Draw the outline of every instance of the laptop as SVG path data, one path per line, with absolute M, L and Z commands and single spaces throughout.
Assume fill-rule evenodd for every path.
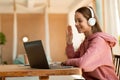
M 29 64 L 31 68 L 45 69 L 49 69 L 64 68 L 72 68 L 72 66 L 62 66 L 59 64 L 53 64 L 49 65 L 47 59 L 45 52 L 43 47 L 42 42 L 41 40 L 34 40 L 36 41 L 25 42 L 23 43 L 24 45 L 25 50 L 28 58 Z

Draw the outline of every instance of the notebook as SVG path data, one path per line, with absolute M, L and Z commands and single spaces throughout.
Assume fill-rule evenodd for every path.
M 29 62 L 29 64 L 31 68 L 45 69 L 49 69 L 64 68 L 72 68 L 72 66 L 61 66 L 60 64 L 56 63 L 52 64 L 48 64 L 47 58 L 43 47 L 42 42 L 41 40 L 37 40 L 33 41 L 27 42 L 22 43 L 24 44 L 24 46 Z

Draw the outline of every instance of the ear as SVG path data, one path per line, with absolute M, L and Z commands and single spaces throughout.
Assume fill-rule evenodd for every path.
M 95 18 L 91 18 L 88 20 L 88 24 L 91 26 L 94 26 L 96 22 L 96 19 Z

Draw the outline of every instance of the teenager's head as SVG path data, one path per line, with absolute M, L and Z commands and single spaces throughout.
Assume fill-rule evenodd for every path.
M 98 32 L 102 32 L 102 31 L 98 22 L 96 16 L 92 7 L 82 7 L 78 9 L 75 11 L 75 25 L 79 33 L 87 33 L 91 32 L 94 33 Z

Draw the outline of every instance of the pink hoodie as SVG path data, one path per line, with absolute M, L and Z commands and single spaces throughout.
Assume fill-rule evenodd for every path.
M 80 46 L 76 52 L 74 50 L 73 45 L 67 45 L 66 49 L 66 53 L 69 59 L 66 61 L 66 65 L 70 65 L 74 66 L 79 67 L 82 69 L 83 73 L 83 77 L 87 80 L 118 80 L 117 76 L 116 76 L 114 67 L 112 59 L 111 47 L 115 46 L 116 42 L 116 39 L 110 35 L 107 34 L 102 32 L 98 32 L 94 34 L 85 39 L 83 43 Z

